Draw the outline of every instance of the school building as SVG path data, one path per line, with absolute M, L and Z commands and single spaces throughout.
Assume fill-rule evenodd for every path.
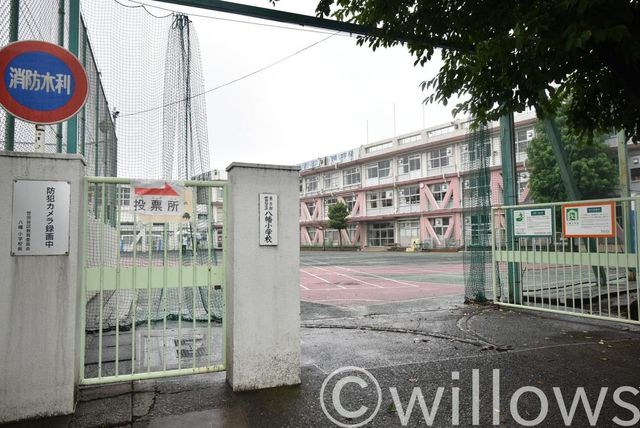
M 464 215 L 462 203 L 464 194 L 476 185 L 469 172 L 478 155 L 475 150 L 469 149 L 467 141 L 471 119 L 451 122 L 368 144 L 354 149 L 320 158 L 300 164 L 300 238 L 302 247 L 339 245 L 339 231 L 326 228 L 328 208 L 333 204 L 343 202 L 349 209 L 348 227 L 341 231 L 343 244 L 361 247 L 409 247 L 418 241 L 423 248 L 460 248 L 463 241 L 463 230 L 490 226 Z M 526 164 L 528 143 L 534 136 L 535 113 L 529 112 L 515 116 L 515 144 L 518 178 L 519 204 L 527 201 L 529 177 Z M 489 125 L 489 136 L 483 153 L 489 153 L 490 179 L 492 191 L 492 204 L 502 204 L 502 186 L 499 126 L 497 122 Z

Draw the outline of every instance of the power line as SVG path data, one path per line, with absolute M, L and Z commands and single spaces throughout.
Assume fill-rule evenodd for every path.
M 113 0 L 126 7 L 130 7 L 134 8 L 141 7 L 151 15 L 157 18 L 165 18 L 170 15 L 162 16 L 157 16 L 150 12 L 148 8 L 154 8 L 172 13 L 173 14 L 184 14 L 191 16 L 227 22 L 251 25 L 280 29 L 312 33 L 323 34 L 339 35 L 347 37 L 351 37 L 350 34 L 338 32 L 334 33 L 320 30 L 287 26 L 271 24 L 259 22 L 249 21 L 227 18 L 218 17 L 214 16 L 195 13 L 187 13 L 166 7 L 151 5 L 134 0 L 127 0 L 133 3 L 139 5 L 137 6 L 124 5 L 117 0 Z
M 123 118 L 133 116 L 161 109 L 169 106 L 178 104 L 204 95 L 225 87 L 240 81 L 257 74 L 283 62 L 327 40 L 337 34 L 336 32 L 322 39 L 299 50 L 261 68 L 225 83 L 191 96 L 159 106 L 127 114 L 122 114 L 118 117 Z

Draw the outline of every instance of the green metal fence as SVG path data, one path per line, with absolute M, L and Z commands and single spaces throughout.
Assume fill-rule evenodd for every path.
M 634 198 L 619 198 L 610 200 L 580 201 L 580 217 L 572 218 L 570 212 L 579 213 L 575 204 L 570 202 L 496 207 L 492 211 L 493 301 L 499 305 L 526 308 L 543 311 L 638 324 L 639 288 L 636 275 L 640 266 L 640 256 L 636 250 L 636 244 L 640 239 L 636 208 L 640 199 Z
M 94 384 L 225 370 L 224 299 L 224 268 L 222 262 L 226 240 L 220 226 L 223 195 L 227 191 L 226 183 L 221 181 L 188 181 L 183 183 L 186 213 L 177 221 L 162 222 L 145 219 L 135 211 L 132 180 L 106 177 L 86 177 L 84 190 L 83 311 L 81 318 L 82 384 Z

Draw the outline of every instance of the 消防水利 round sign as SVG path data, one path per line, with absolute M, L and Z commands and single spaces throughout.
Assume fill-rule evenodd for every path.
M 57 45 L 41 41 L 29 40 L 11 43 L 0 49 L 0 105 L 12 115 L 22 120 L 37 124 L 52 124 L 64 121 L 75 115 L 85 103 L 88 91 L 88 83 L 85 71 L 76 57 L 67 50 Z

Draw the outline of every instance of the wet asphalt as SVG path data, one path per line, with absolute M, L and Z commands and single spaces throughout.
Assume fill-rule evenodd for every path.
M 607 322 L 521 310 L 509 310 L 490 305 L 463 304 L 458 297 L 442 297 L 402 303 L 348 308 L 301 302 L 301 385 L 240 393 L 232 392 L 221 373 L 85 388 L 80 389 L 78 406 L 74 415 L 24 422 L 10 426 L 70 426 L 74 427 L 117 426 L 151 427 L 164 426 L 250 427 L 419 426 L 537 426 L 548 427 L 571 426 L 638 426 L 640 420 L 640 326 Z M 319 260 L 333 264 L 403 264 L 424 262 L 424 255 L 387 253 L 329 254 L 302 254 L 301 261 Z M 431 256 L 441 264 L 462 262 L 460 254 L 439 254 Z M 588 405 L 587 411 L 579 397 L 583 390 Z M 571 411 L 575 393 L 578 397 L 575 410 Z

